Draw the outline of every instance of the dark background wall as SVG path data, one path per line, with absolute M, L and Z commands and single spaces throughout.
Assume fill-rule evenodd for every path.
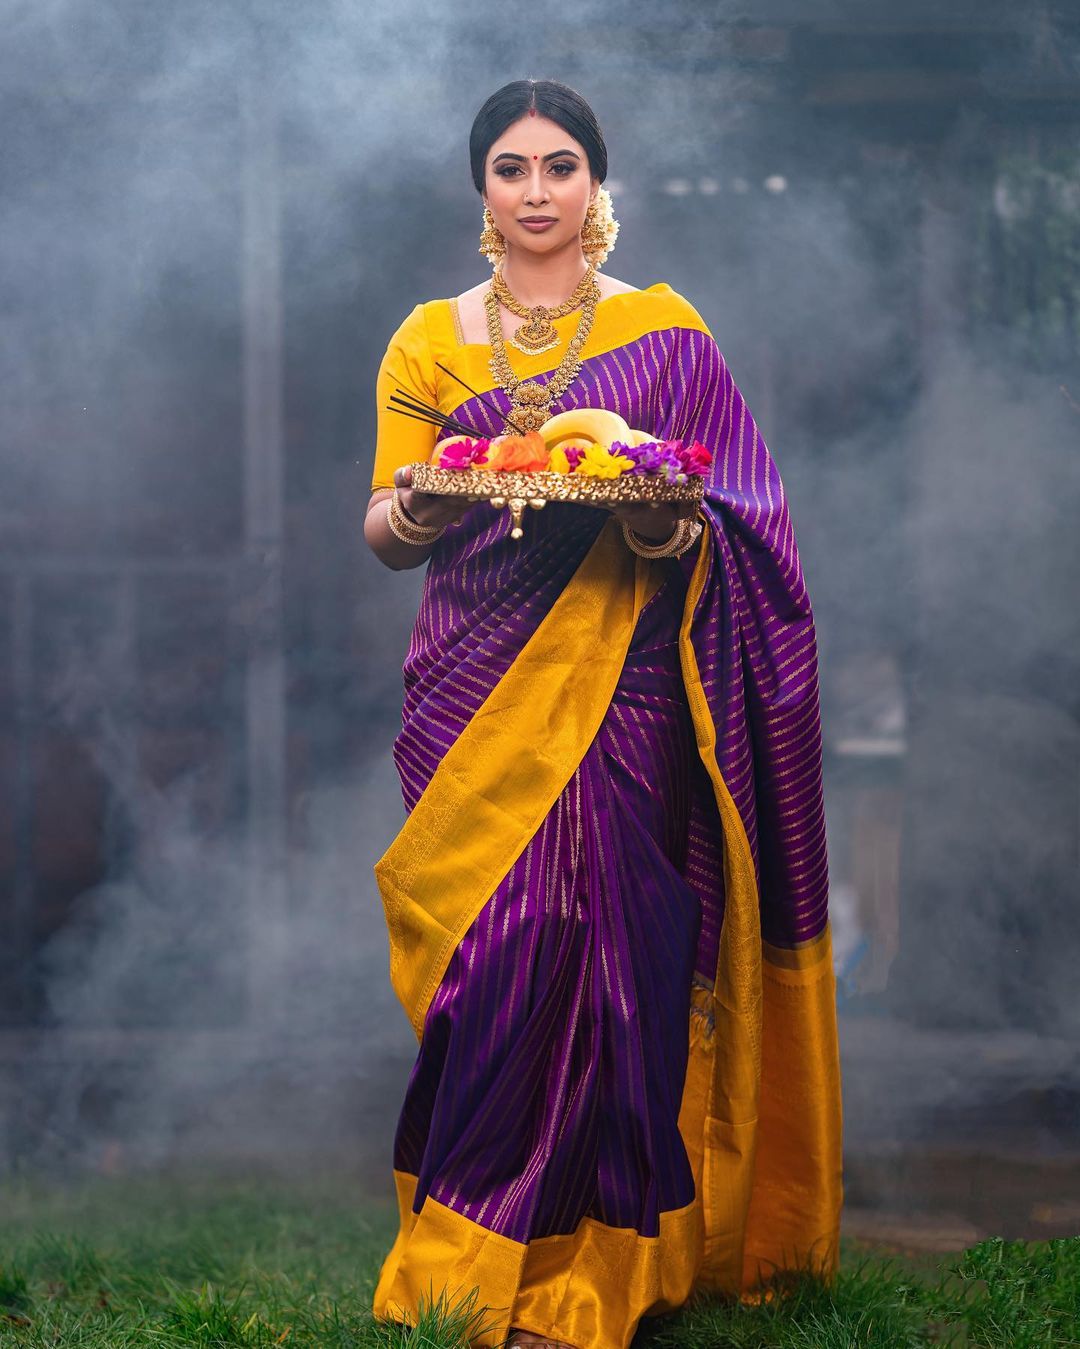
M 559 77 L 591 99 L 607 136 L 619 240 L 605 270 L 635 285 L 667 280 L 705 315 L 784 475 L 820 632 L 831 869 L 853 1151 L 911 1137 L 926 1143 L 995 1119 L 1069 1147 L 1076 1094 L 1080 610 L 1076 603 L 1080 421 L 1080 20 L 1067 5 L 794 3 L 559 6 L 539 25 L 509 6 L 166 6 L 59 0 L 14 8 L 0 69 L 0 694 L 0 1064 L 18 1089 L 0 1119 L 0 1153 L 9 1164 L 114 1165 L 205 1153 L 283 1158 L 317 1101 L 320 1141 L 389 1164 L 389 1130 L 414 1043 L 387 985 L 385 930 L 370 868 L 402 818 L 389 752 L 400 714 L 400 670 L 422 576 L 382 569 L 360 534 L 374 450 L 374 373 L 390 332 L 417 300 L 453 294 L 489 274 L 477 247 L 482 207 L 468 178 L 467 130 L 484 96 L 512 77 Z

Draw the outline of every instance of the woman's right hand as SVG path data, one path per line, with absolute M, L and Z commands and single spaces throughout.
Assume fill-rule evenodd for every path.
M 411 488 L 411 466 L 405 465 L 395 470 L 393 476 L 401 504 L 408 516 L 421 525 L 430 526 L 448 525 L 459 521 L 474 503 L 464 496 L 458 497 L 417 491 Z

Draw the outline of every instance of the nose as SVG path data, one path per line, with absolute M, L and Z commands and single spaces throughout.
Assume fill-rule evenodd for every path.
M 538 205 L 547 199 L 542 180 L 542 169 L 538 166 L 532 166 L 525 196 L 526 205 Z

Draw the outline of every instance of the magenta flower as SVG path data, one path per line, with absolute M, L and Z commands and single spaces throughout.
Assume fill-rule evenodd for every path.
M 682 463 L 685 471 L 691 474 L 704 475 L 706 469 L 712 460 L 712 453 L 702 444 L 695 440 L 689 447 L 682 450 Z
M 484 465 L 487 458 L 490 441 L 485 438 L 472 439 L 463 438 L 447 445 L 438 453 L 437 466 L 441 468 L 463 470 Z

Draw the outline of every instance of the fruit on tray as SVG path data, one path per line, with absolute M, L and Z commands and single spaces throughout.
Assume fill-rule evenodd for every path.
M 641 444 L 654 439 L 648 433 L 631 428 L 621 416 L 605 409 L 581 408 L 559 413 L 551 418 L 537 431 L 521 437 L 512 433 L 493 436 L 487 442 L 487 450 L 474 459 L 471 452 L 454 450 L 458 446 L 466 446 L 478 439 L 462 434 L 449 436 L 438 443 L 433 462 L 437 466 L 445 461 L 447 467 L 460 467 L 459 453 L 465 452 L 476 467 L 496 467 L 495 461 L 519 461 L 542 458 L 545 451 L 576 449 L 584 450 L 593 445 L 607 446 L 616 442 L 631 445 Z
M 627 443 L 632 431 L 627 422 L 616 413 L 609 410 L 583 407 L 559 413 L 548 419 L 539 429 L 547 447 L 571 437 L 581 438 L 587 443 L 607 445 L 617 441 Z

